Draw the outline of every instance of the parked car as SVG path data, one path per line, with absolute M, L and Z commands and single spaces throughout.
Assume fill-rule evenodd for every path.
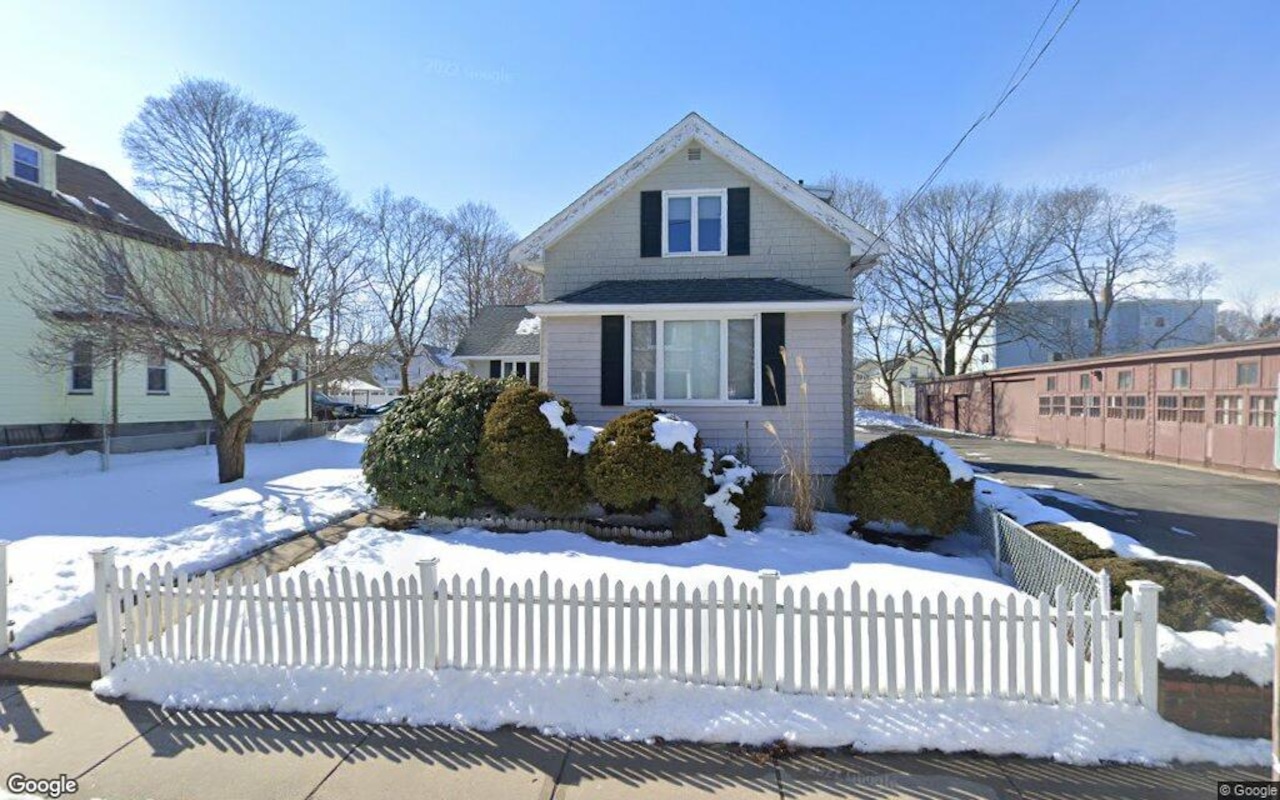
M 321 392 L 312 392 L 312 417 L 318 420 L 331 420 L 356 418 L 360 416 L 360 407 L 336 400 Z
M 389 411 L 403 399 L 403 397 L 395 397 L 387 402 L 371 408 L 368 413 L 380 416 Z

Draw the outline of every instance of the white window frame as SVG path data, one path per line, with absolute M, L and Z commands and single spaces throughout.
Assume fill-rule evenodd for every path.
M 708 406 L 758 406 L 762 404 L 762 367 L 761 317 L 759 313 L 690 311 L 624 315 L 624 356 L 623 379 L 624 405 L 635 407 Z M 664 323 L 669 321 L 718 321 L 720 325 L 720 387 L 719 398 L 713 399 L 664 400 Z M 753 399 L 728 399 L 729 378 L 728 371 L 728 321 L 752 319 L 754 331 L 753 362 Z M 631 377 L 632 367 L 632 327 L 634 322 L 655 322 L 655 399 L 636 399 L 632 397 Z
M 27 184 L 37 186 L 42 186 L 44 161 L 42 151 L 38 148 L 20 141 L 12 141 L 10 156 L 11 158 L 10 173 L 14 179 Z M 36 180 L 32 181 L 17 175 L 17 152 L 19 147 L 29 150 L 35 154 L 37 162 L 35 166 L 37 174 Z
M 533 385 L 529 380 L 529 374 L 531 369 L 531 365 L 536 363 L 540 364 L 540 357 L 508 358 L 499 358 L 501 362 L 500 378 L 504 379 L 512 375 L 520 377 L 516 372 L 517 364 L 525 364 L 526 373 L 523 380 Z M 539 378 L 541 379 L 541 369 L 539 369 L 540 374 Z M 510 365 L 510 371 L 507 370 Z
M 161 364 L 158 366 L 152 365 L 153 357 L 148 357 L 146 363 L 145 382 L 144 387 L 148 396 L 165 396 L 169 394 L 169 383 L 170 373 L 168 360 L 161 354 L 157 357 Z M 151 374 L 153 370 L 159 370 L 163 371 L 164 377 L 164 384 L 163 389 L 151 389 Z
M 676 258 L 682 257 L 715 256 L 727 256 L 727 188 L 716 189 L 682 190 L 664 190 L 662 194 L 662 256 Z M 698 197 L 719 196 L 721 203 L 720 247 L 715 251 L 698 251 Z M 691 198 L 691 232 L 690 239 L 691 249 L 687 252 L 670 252 L 669 247 L 669 200 L 673 198 L 686 198 Z
M 67 379 L 67 391 L 69 395 L 93 395 L 96 375 L 93 360 L 93 345 L 89 341 L 90 353 L 90 360 L 85 363 L 77 362 L 75 351 L 77 343 L 73 343 L 69 357 L 69 365 Z M 89 386 L 85 388 L 79 388 L 75 386 L 75 371 L 78 366 L 86 366 L 89 371 Z

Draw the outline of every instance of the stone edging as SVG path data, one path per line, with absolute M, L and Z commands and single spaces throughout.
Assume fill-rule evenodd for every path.
M 694 540 L 688 537 L 680 537 L 670 530 L 653 530 L 632 526 L 608 526 L 582 519 L 533 519 L 521 517 L 484 517 L 480 518 L 425 516 L 421 521 L 430 526 L 461 528 L 466 527 L 480 527 L 500 533 L 524 533 L 551 530 L 564 530 L 587 535 L 599 540 L 644 545 L 679 544 Z

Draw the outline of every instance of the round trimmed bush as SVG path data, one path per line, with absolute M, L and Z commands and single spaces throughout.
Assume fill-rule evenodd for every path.
M 607 508 L 635 512 L 646 510 L 656 503 L 665 507 L 679 520 L 690 515 L 702 506 L 706 481 L 703 472 L 704 461 L 697 441 L 692 452 L 681 443 L 668 450 L 654 443 L 653 426 L 658 412 L 644 407 L 622 415 L 610 421 L 596 437 L 587 455 L 586 480 L 592 495 Z
M 1120 610 L 1123 593 L 1129 590 L 1127 581 L 1142 579 L 1154 581 L 1164 587 L 1159 596 L 1159 622 L 1179 631 L 1207 630 L 1214 619 L 1266 623 L 1266 611 L 1260 599 L 1243 585 L 1213 570 L 1165 561 L 1130 559 L 1112 557 L 1087 560 L 1086 565 L 1095 571 L 1108 570 L 1113 607 Z
M 584 477 L 584 457 L 569 452 L 567 439 L 562 432 L 552 427 L 539 408 L 543 403 L 557 400 L 554 396 L 521 381 L 513 383 L 505 388 L 485 416 L 477 464 L 482 488 L 491 497 L 511 508 L 528 506 L 548 514 L 564 514 L 580 510 L 589 499 Z M 563 401 L 565 424 L 577 423 L 572 408 Z
M 836 476 L 834 488 L 837 505 L 843 512 L 856 516 L 861 523 L 897 523 L 938 536 L 950 534 L 964 525 L 973 502 L 973 480 L 952 481 L 949 467 L 934 450 L 916 437 L 904 434 L 894 434 L 873 441 L 856 451 Z
M 430 375 L 417 390 L 406 396 L 387 413 L 381 425 L 369 438 L 362 459 L 365 478 L 380 502 L 414 514 L 453 516 L 469 514 L 486 499 L 480 485 L 476 461 L 486 414 L 505 386 L 502 382 L 460 373 Z
M 1082 561 L 1116 556 L 1114 551 L 1099 547 L 1080 532 L 1064 526 L 1052 523 L 1036 523 L 1026 527 L 1030 531 L 1077 560 Z

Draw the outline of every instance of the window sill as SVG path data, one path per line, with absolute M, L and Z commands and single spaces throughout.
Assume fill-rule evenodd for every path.
M 93 390 L 74 390 L 74 389 L 67 392 L 68 395 L 77 396 L 93 396 Z
M 663 258 L 685 258 L 708 257 L 722 257 L 727 256 L 727 250 L 719 251 L 677 252 L 664 252 L 662 255 Z
M 757 400 L 720 400 L 626 400 L 623 406 L 641 408 L 694 407 L 730 407 L 739 408 L 761 406 Z
M 169 396 L 171 392 L 167 391 L 150 391 L 150 390 L 146 392 L 147 396 Z

